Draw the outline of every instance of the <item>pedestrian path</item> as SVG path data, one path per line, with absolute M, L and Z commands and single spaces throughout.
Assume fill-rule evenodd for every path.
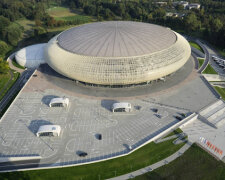
M 130 173 L 113 178 L 109 179 L 112 180 L 123 180 L 133 178 L 137 176 L 141 175 L 154 170 L 164 165 L 169 163 L 174 160 L 180 156 L 187 150 L 191 147 L 192 143 L 188 141 L 183 147 L 176 152 L 170 156 L 156 163 L 146 167 Z
M 175 139 L 173 143 L 175 144 L 179 144 L 179 140 L 181 144 L 182 141 L 183 143 L 182 139 L 186 136 L 188 136 L 184 133 L 178 133 L 180 134 L 175 134 L 171 136 L 165 137 L 160 138 L 154 141 L 156 144 L 166 141 L 171 139 L 178 138 L 176 139 Z
M 10 68 L 20 73 L 24 72 L 25 70 L 26 69 L 21 69 L 16 67 L 16 66 L 13 65 L 12 61 L 15 56 L 15 53 L 12 54 L 8 57 L 7 61 L 9 64 Z

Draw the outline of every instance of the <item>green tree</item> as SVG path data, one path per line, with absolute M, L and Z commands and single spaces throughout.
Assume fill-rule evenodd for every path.
M 176 10 L 180 12 L 184 10 L 184 6 L 180 4 L 179 3 L 176 7 Z
M 84 8 L 84 13 L 88 15 L 95 15 L 96 11 L 95 7 L 96 8 L 94 5 L 86 5 Z
M 16 46 L 21 36 L 22 32 L 21 28 L 17 26 L 11 26 L 7 27 L 7 39 L 10 44 L 14 46 Z
M 190 13 L 186 18 L 185 20 L 185 24 L 186 30 L 187 32 L 191 32 L 198 31 L 200 28 L 201 23 L 197 18 L 197 17 L 194 13 Z
M 156 9 L 153 13 L 153 17 L 156 18 L 162 18 L 166 15 L 166 11 L 164 9 L 160 8 Z
M 38 26 L 37 25 L 34 29 L 34 36 L 37 37 L 42 34 L 48 33 L 47 32 L 47 31 L 44 27 Z
M 4 74 L 8 73 L 9 69 L 9 67 L 8 62 L 4 61 L 1 57 L 0 60 L 0 74 Z
M 10 23 L 9 19 L 4 17 L 5 16 L 0 16 L 0 38 L 4 39 L 5 37 L 6 32 L 6 28 L 8 27 Z
M 117 6 L 117 8 L 115 10 L 115 14 L 119 15 L 119 16 L 123 17 L 125 13 L 125 7 L 123 3 L 119 3 Z
M 0 41 L 0 55 L 5 55 L 5 54 L 8 50 L 9 47 L 8 46 L 6 42 L 2 41 Z
M 210 21 L 210 28 L 212 32 L 218 32 L 222 29 L 223 25 L 223 24 L 220 19 L 216 18 L 217 19 L 212 19 L 212 21 Z

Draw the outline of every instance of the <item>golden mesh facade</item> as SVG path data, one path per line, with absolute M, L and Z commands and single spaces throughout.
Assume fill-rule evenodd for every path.
M 52 39 L 48 44 L 45 50 L 45 56 L 48 63 L 51 67 L 61 74 L 65 75 L 65 76 L 76 80 L 93 84 L 110 85 L 118 85 L 137 84 L 148 81 L 155 80 L 170 74 L 176 71 L 183 66 L 190 57 L 191 51 L 189 44 L 182 36 L 177 33 L 173 32 L 176 37 L 176 41 L 171 45 L 165 49 L 144 55 L 123 57 L 102 57 L 83 55 L 77 54 L 73 52 L 70 52 L 62 48 L 58 43 L 58 36 Z M 135 43 L 132 45 L 135 46 Z

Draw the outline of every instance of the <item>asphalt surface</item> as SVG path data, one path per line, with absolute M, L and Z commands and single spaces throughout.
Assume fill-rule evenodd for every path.
M 198 71 L 200 73 L 202 73 L 205 69 L 207 66 L 209 62 L 210 55 L 209 54 L 208 48 L 204 47 L 206 46 L 204 45 L 198 40 L 196 42 L 200 45 L 203 50 L 205 54 L 205 58 L 204 62 Z
M 35 70 L 27 70 L 23 72 L 19 78 L 15 83 L 5 95 L 3 99 L 0 102 L 0 111 L 4 110 L 4 109 L 10 101 L 13 96 L 19 91 L 22 89 L 22 88 L 26 83 L 29 78 L 33 72 Z

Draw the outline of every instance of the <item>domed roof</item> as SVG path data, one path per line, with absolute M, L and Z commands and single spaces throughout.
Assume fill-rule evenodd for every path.
M 44 53 L 44 49 L 47 43 L 40 43 L 42 44 L 37 44 L 25 47 L 18 51 L 15 55 L 16 60 L 19 65 L 29 68 L 35 68 L 39 66 L 41 64 L 45 63 Z
M 169 47 L 176 42 L 176 34 L 169 29 L 161 26 L 150 24 L 137 22 L 125 21 L 110 21 L 106 22 L 100 22 L 88 24 L 77 27 L 75 27 L 61 33 L 58 37 L 58 45 L 62 48 L 72 53 L 86 56 L 103 57 L 119 57 L 138 56 L 153 53 L 165 49 Z

